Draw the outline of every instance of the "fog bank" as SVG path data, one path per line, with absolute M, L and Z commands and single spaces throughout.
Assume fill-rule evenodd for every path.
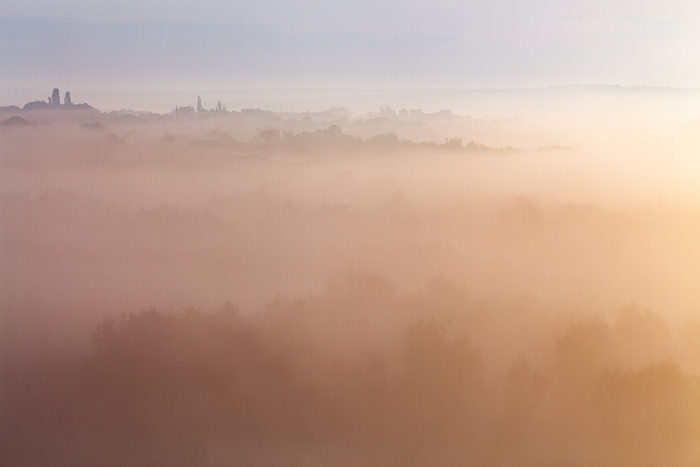
M 698 123 L 639 111 L 640 105 L 612 114 L 591 108 L 578 114 L 529 107 L 528 117 L 498 118 L 386 106 L 362 115 L 341 107 L 315 112 L 178 108 L 170 113 L 102 112 L 92 108 L 3 107 L 0 113 L 0 326 L 2 377 L 1 460 L 8 465 L 229 465 L 544 465 L 696 465 L 700 396 L 695 380 L 698 374 L 700 227 Z M 596 102 L 611 102 L 599 91 Z

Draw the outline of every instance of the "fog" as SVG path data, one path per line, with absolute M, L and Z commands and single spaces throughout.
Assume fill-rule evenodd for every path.
M 226 108 L 212 98 L 167 112 L 99 111 L 86 105 L 52 107 L 44 103 L 0 109 L 0 352 L 0 463 L 4 466 L 79 465 L 481 465 L 696 465 L 700 459 L 700 320 L 700 254 L 699 125 L 686 101 L 697 99 L 693 92 L 571 87 L 519 93 L 472 94 L 473 113 L 463 98 L 451 109 L 409 107 L 417 102 L 450 103 L 450 94 L 373 96 L 385 101 L 371 110 L 357 110 L 372 99 L 336 95 L 327 110 L 296 108 L 310 100 L 281 103 L 273 110 Z

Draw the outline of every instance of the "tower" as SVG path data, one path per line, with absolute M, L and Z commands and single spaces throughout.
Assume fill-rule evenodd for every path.
M 60 96 L 59 89 L 54 87 L 53 91 L 52 96 L 50 100 L 50 104 L 54 106 L 59 106 L 60 104 Z

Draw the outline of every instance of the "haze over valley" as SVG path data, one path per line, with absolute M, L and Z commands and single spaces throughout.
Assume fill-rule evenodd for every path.
M 100 6 L 73 0 L 60 7 L 38 0 L 10 3 L 0 15 L 0 257 L 0 466 L 547 466 L 696 466 L 700 460 L 700 86 L 694 63 L 698 10 L 682 2 L 634 5 L 619 0 L 606 7 L 582 0 L 565 5 L 538 1 L 452 4 L 336 2 L 182 2 L 163 10 L 155 0 Z

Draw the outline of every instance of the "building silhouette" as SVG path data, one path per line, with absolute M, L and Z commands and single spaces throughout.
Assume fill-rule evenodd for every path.
M 52 94 L 52 95 L 49 99 L 49 104 L 53 106 L 59 106 L 60 104 L 60 95 L 59 90 L 58 88 L 54 88 Z

